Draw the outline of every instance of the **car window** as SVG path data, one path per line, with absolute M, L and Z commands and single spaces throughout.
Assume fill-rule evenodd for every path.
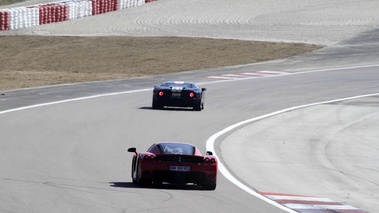
M 182 82 L 166 82 L 160 85 L 163 87 L 171 87 L 175 86 L 179 87 L 192 88 L 198 88 L 198 86 L 192 83 Z
M 193 146 L 188 144 L 172 143 L 161 143 L 163 144 L 159 144 L 159 148 L 162 154 L 171 154 L 188 155 L 193 155 L 195 150 Z
M 164 83 L 160 85 L 163 87 L 168 87 L 172 86 L 172 83 Z

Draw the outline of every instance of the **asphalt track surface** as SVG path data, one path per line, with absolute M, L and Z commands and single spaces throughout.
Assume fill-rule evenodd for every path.
M 111 34 L 120 32 L 132 35 L 162 34 L 212 36 L 214 32 L 220 37 L 233 37 L 241 39 L 259 39 L 259 33 L 250 33 L 257 25 L 266 40 L 301 41 L 329 45 L 324 49 L 301 56 L 269 62 L 126 80 L 66 85 L 9 91 L 1 91 L 0 102 L 0 169 L 0 212 L 207 212 L 293 212 L 288 209 L 255 195 L 254 192 L 292 194 L 327 198 L 369 212 L 378 212 L 379 184 L 378 110 L 379 102 L 379 56 L 378 3 L 371 1 L 347 1 L 343 6 L 336 1 L 300 1 L 296 3 L 269 1 L 239 1 L 233 6 L 225 1 L 213 2 L 217 10 L 195 19 L 195 9 L 210 10 L 203 1 L 161 1 L 142 7 L 69 22 L 48 25 L 11 33 L 22 34 L 43 32 L 49 34 L 59 33 L 75 34 L 81 26 L 81 34 Z M 204 152 L 208 149 L 215 151 L 221 162 L 217 190 L 205 191 L 190 188 L 138 188 L 130 182 L 130 154 L 125 150 L 132 146 L 145 151 L 154 141 L 183 141 L 193 143 Z M 205 110 L 200 112 L 185 110 L 151 110 L 151 88 L 162 81 L 173 79 L 194 81 L 207 88 Z M 137 20 L 141 27 L 111 26 L 101 29 L 107 19 Z M 248 18 L 245 8 L 254 9 L 261 19 Z M 275 74 L 242 75 L 258 71 L 281 71 Z M 273 31 L 272 26 L 281 26 L 287 31 Z M 216 20 L 218 26 L 208 26 L 209 20 Z M 234 16 L 227 13 L 231 8 L 239 13 Z M 94 21 L 97 25 L 95 32 L 91 31 Z M 297 30 L 310 28 L 310 32 Z M 173 4 L 176 10 L 167 6 Z

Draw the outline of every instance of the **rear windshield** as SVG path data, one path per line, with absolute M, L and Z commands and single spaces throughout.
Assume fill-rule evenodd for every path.
M 158 146 L 162 154 L 170 154 L 189 155 L 194 155 L 195 148 L 191 145 L 187 144 L 175 143 L 162 143 L 158 145 Z
M 178 87 L 193 88 L 198 88 L 195 84 L 186 82 L 166 82 L 160 85 L 163 87 Z

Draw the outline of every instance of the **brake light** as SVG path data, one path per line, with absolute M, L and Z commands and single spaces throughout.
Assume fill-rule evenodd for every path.
M 205 163 L 214 163 L 217 161 L 213 158 L 206 158 L 204 159 Z
M 144 155 L 143 158 L 145 160 L 154 160 L 155 158 L 155 156 L 153 155 Z
M 192 92 L 190 92 L 189 95 L 190 98 L 192 98 L 196 95 Z
M 159 91 L 158 95 L 162 97 L 164 94 L 164 92 L 163 91 Z

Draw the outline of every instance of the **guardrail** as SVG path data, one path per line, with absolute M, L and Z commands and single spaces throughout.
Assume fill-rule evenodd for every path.
M 113 11 L 122 10 L 127 8 L 139 6 L 156 0 L 70 0 L 68 1 L 52 2 L 52 3 L 12 8 L 0 9 L 0 31 L 9 30 L 14 30 L 22 28 L 26 28 L 39 25 L 52 23 L 81 18 L 88 16 L 101 14 Z

